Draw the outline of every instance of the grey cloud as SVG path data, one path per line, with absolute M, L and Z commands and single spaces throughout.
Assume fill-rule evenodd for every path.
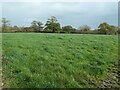
M 3 17 L 5 17 L 9 19 L 11 19 L 13 25 L 30 25 L 31 21 L 35 19 L 35 20 L 39 20 L 45 22 L 51 15 L 56 16 L 60 23 L 63 25 L 71 24 L 73 26 L 77 28 L 81 25 L 86 24 L 87 24 L 94 28 L 98 26 L 97 25 L 103 21 L 107 21 L 109 23 L 116 25 L 117 23 L 117 15 L 118 17 L 117 10 L 117 2 L 112 3 L 112 2 L 78 2 L 71 2 L 73 3 L 68 2 L 64 3 L 52 2 L 46 3 L 48 2 L 40 3 L 27 3 L 23 2 L 25 3 L 4 3 L 2 8 L 3 10 Z

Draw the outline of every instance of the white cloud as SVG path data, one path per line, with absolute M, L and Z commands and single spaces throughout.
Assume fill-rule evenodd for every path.
M 118 2 L 120 0 L 16 0 L 18 1 L 14 0 L 1 0 L 1 2 Z

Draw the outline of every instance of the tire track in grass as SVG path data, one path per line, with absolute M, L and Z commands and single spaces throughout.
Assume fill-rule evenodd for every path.
M 120 88 L 119 81 L 118 82 L 118 77 L 119 73 L 118 75 L 118 69 L 116 65 L 114 66 L 113 66 L 112 70 L 110 69 L 107 75 L 106 81 L 105 79 L 100 86 L 97 87 L 99 88 Z

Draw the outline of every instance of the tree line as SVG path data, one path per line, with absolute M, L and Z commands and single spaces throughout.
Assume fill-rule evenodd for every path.
M 10 24 L 10 20 L 6 19 L 7 18 L 2 18 L 2 32 L 32 32 L 47 33 L 69 33 L 84 34 L 111 34 L 109 35 L 114 34 L 118 34 L 120 33 L 120 29 L 117 28 L 119 27 L 112 25 L 111 25 L 106 22 L 101 23 L 98 27 L 98 28 L 94 30 L 90 30 L 92 29 L 87 25 L 80 26 L 78 29 L 74 28 L 70 25 L 68 25 L 61 27 L 61 26 L 56 17 L 52 16 L 50 17 L 52 18 L 50 18 L 46 21 L 45 26 L 42 22 L 38 21 L 32 21 L 30 26 L 28 27 L 12 26 Z

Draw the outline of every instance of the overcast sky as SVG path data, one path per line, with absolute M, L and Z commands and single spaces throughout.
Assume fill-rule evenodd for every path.
M 71 25 L 76 28 L 77 28 L 82 25 L 87 25 L 93 28 L 96 28 L 99 24 L 103 22 L 107 22 L 110 24 L 117 25 L 118 21 L 118 3 L 116 2 L 61 2 L 63 3 L 59 2 L 6 2 L 2 3 L 2 17 L 3 17 L 7 18 L 11 20 L 11 24 L 13 25 L 26 26 L 30 26 L 30 23 L 34 20 L 38 20 L 44 23 L 45 25 L 46 20 L 52 16 L 55 16 L 58 20 L 59 22 L 62 26 L 67 25 Z

